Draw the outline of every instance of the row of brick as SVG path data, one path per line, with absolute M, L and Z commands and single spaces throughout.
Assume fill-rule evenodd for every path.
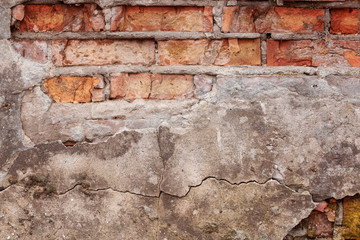
M 152 99 L 167 100 L 197 97 L 211 90 L 212 86 L 212 77 L 204 75 L 197 76 L 189 75 L 173 75 L 161 74 L 139 73 L 121 73 L 119 74 L 114 74 L 110 76 L 110 92 L 108 97 L 106 91 L 106 84 L 102 76 L 85 77 L 75 76 L 61 76 L 47 79 L 43 82 L 45 88 L 54 101 L 68 103 L 91 102 L 96 102 L 103 101 L 110 97 L 110 99 Z
M 155 41 L 147 40 L 59 40 L 51 41 L 53 63 L 57 66 L 82 66 L 120 64 L 143 65 L 147 66 L 156 65 L 164 66 L 187 65 L 213 65 L 217 66 L 234 65 L 261 65 L 261 46 L 260 39 L 231 39 L 213 40 L 203 39 L 201 40 L 180 40 L 158 41 L 157 54 Z M 336 40 L 325 41 L 321 40 L 267 40 L 267 66 L 274 66 L 331 66 L 340 67 L 345 66 L 360 67 L 360 41 Z M 24 40 L 14 42 L 14 47 L 25 57 L 45 63 L 47 62 L 48 46 L 48 41 Z M 158 60 L 155 59 L 158 54 Z
M 54 5 L 19 5 L 13 8 L 12 15 L 12 21 L 15 31 L 26 32 L 66 31 L 73 32 L 81 31 L 96 32 L 105 30 L 131 32 L 152 31 L 202 32 L 213 32 L 213 20 L 212 7 L 154 7 L 120 6 L 105 10 L 100 9 L 97 5 L 93 4 L 72 5 L 56 4 Z M 234 33 L 297 33 L 302 34 L 317 33 L 325 31 L 325 9 L 268 7 L 232 6 L 234 7 L 224 7 L 222 21 L 222 31 Z M 330 32 L 336 34 L 359 34 L 359 9 L 349 9 L 330 9 L 331 23 Z M 106 29 L 106 22 L 107 14 L 109 19 L 109 29 Z

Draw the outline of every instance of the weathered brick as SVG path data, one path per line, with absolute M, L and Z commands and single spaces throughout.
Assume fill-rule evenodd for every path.
M 315 209 L 316 210 L 320 212 L 325 212 L 326 207 L 327 209 L 328 203 L 329 202 L 323 201 L 319 203 Z
M 329 203 L 328 207 L 325 208 L 324 211 L 328 219 L 328 221 L 333 222 L 335 221 L 336 213 L 337 203 L 336 205 L 336 201 L 334 198 L 335 202 L 331 202 Z
M 144 73 L 134 74 L 123 73 L 111 76 L 111 83 L 110 90 L 111 88 L 110 98 L 117 98 L 134 99 L 138 98 L 145 99 L 174 99 L 189 98 L 193 96 L 194 86 L 193 80 L 193 76 L 189 75 L 168 75 L 154 74 Z
M 178 99 L 189 98 L 193 96 L 194 89 L 193 76 L 189 75 L 164 75 L 156 74 L 151 76 L 152 80 L 152 85 L 151 90 L 150 99 Z
M 204 40 L 182 40 L 160 41 L 158 46 L 159 52 L 159 64 L 162 65 L 261 65 L 261 58 L 260 39 L 240 39 L 208 40 L 202 39 Z
M 330 31 L 331 33 L 352 34 L 357 34 L 359 30 L 359 10 L 357 9 L 332 9 L 331 12 L 331 27 Z
M 22 41 L 15 41 L 13 44 L 14 47 L 23 57 L 28 58 L 41 63 L 46 63 L 47 61 L 47 54 L 48 46 L 46 41 L 40 41 L 24 40 Z
M 74 102 L 72 103 L 83 102 L 91 102 L 92 98 L 92 93 L 95 88 L 103 79 L 100 77 L 85 77 L 63 76 L 52 78 L 45 80 L 44 85 L 49 94 L 53 99 L 54 101 L 59 102 L 63 102 L 67 103 Z
M 61 40 L 52 42 L 53 56 L 53 62 L 58 66 L 92 65 L 121 64 L 135 64 L 150 65 L 155 62 L 155 45 L 153 41 L 127 40 Z
M 96 4 L 67 5 L 63 4 L 56 4 L 54 5 L 25 5 L 25 18 L 20 22 L 18 30 L 22 32 L 35 32 L 58 31 L 100 31 L 105 29 L 104 13 L 98 8 Z
M 123 74 L 115 75 L 111 76 L 111 83 L 110 87 L 111 89 L 110 98 L 123 98 L 130 99 L 143 98 L 145 99 L 149 97 L 151 88 L 151 81 L 150 74 L 144 73 L 135 74 L 121 73 Z
M 355 67 L 360 66 L 360 45 L 360 41 L 332 40 L 325 44 L 325 42 L 321 40 L 287 40 L 283 41 L 273 40 L 267 40 L 267 64 L 270 66 L 284 66 L 288 65 L 303 66 L 337 66 L 335 67 L 350 66 Z
M 261 65 L 261 56 L 260 39 L 230 39 L 226 40 L 223 40 L 219 55 L 216 59 L 215 65 Z
M 212 9 L 211 7 L 150 7 L 128 6 L 120 6 L 112 8 L 111 31 L 169 31 L 192 32 L 211 32 L 213 24 Z
M 308 237 L 312 238 L 319 237 L 332 237 L 333 235 L 333 223 L 329 221 L 325 213 L 322 213 L 317 211 L 313 211 L 310 215 L 309 217 L 308 228 L 308 234 L 307 232 Z
M 331 54 L 335 53 L 339 55 L 339 61 L 341 61 L 345 63 L 342 65 L 348 65 L 354 67 L 360 67 L 360 41 L 356 41 L 338 40 L 334 40 L 330 42 L 329 47 L 329 53 Z
M 306 40 L 294 41 L 290 40 L 286 41 L 268 40 L 267 43 L 267 64 L 270 66 L 282 66 L 286 65 L 307 66 L 315 66 L 313 58 L 317 56 L 318 53 L 325 49 L 325 43 L 321 41 Z
M 196 75 L 194 78 L 194 83 L 196 88 L 194 93 L 196 97 L 203 95 L 211 91 L 213 86 L 214 78 L 213 76 L 205 75 Z
M 20 21 L 24 19 L 25 13 L 25 6 L 23 5 L 18 5 L 13 8 L 12 9 L 12 23 L 13 25 L 16 21 Z
M 345 197 L 344 200 L 344 211 L 343 220 L 342 237 L 345 239 L 360 239 L 360 227 L 359 229 L 360 223 L 360 195 L 355 195 L 357 196 L 349 197 Z
M 103 79 L 99 80 L 101 81 L 96 81 L 94 84 L 94 89 L 91 90 L 92 97 L 92 101 L 95 102 L 105 101 L 106 100 L 105 89 L 105 83 Z
M 283 33 L 307 33 L 320 32 L 324 31 L 324 17 L 325 13 L 324 9 L 291 8 L 279 7 L 245 7 L 236 6 L 232 7 L 225 7 L 222 22 L 222 32 L 255 32 L 262 33 L 266 32 Z
M 204 61 L 204 56 L 206 49 L 207 45 L 209 44 L 209 40 L 174 40 L 170 41 L 158 41 L 159 61 L 160 65 L 193 65 L 202 64 Z

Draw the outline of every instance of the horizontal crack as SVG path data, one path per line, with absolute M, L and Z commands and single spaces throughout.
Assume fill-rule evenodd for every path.
M 172 194 L 162 191 L 157 195 L 159 196 L 153 196 L 139 193 L 135 193 L 131 191 L 128 190 L 124 191 L 118 190 L 111 187 L 99 188 L 94 189 L 90 188 L 84 187 L 82 183 L 78 183 L 73 186 L 67 190 L 63 192 L 58 193 L 57 195 L 64 195 L 70 192 L 76 188 L 80 186 L 88 191 L 96 192 L 101 191 L 105 191 L 109 190 L 120 193 L 135 195 L 148 198 L 160 198 L 162 194 L 170 196 L 176 198 L 184 198 L 190 193 L 192 189 L 200 187 L 204 182 L 210 179 L 213 179 L 219 182 L 225 182 L 228 184 L 235 186 L 239 186 L 253 183 L 256 184 L 260 185 L 264 185 L 271 181 L 274 181 L 293 192 L 297 192 L 295 190 L 284 184 L 280 182 L 276 179 L 274 178 L 270 178 L 263 182 L 259 182 L 255 180 L 251 180 L 244 182 L 242 182 L 234 183 L 226 179 L 219 179 L 215 177 L 211 176 L 207 176 L 209 177 L 204 178 L 199 184 L 191 186 L 189 186 L 189 190 L 185 194 L 180 196 L 178 195 Z

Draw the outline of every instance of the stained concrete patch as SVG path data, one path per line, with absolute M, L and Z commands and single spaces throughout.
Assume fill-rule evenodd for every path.
M 180 196 L 185 195 L 190 186 L 196 186 L 206 177 L 211 176 L 221 179 L 226 179 L 231 182 L 244 182 L 252 180 L 256 180 L 260 182 L 264 182 L 272 176 L 273 163 L 275 155 L 267 147 L 273 140 L 279 134 L 276 129 L 269 124 L 265 123 L 264 115 L 259 104 L 241 101 L 237 102 L 228 101 L 219 104 L 215 106 L 211 104 L 204 104 L 193 110 L 189 119 L 190 125 L 183 133 L 179 133 L 175 141 L 175 148 L 174 153 L 167 162 L 164 173 L 164 179 L 160 188 L 165 192 Z
M 8 171 L 6 186 L 15 182 L 25 185 L 34 178 L 51 183 L 54 187 L 56 193 L 60 193 L 80 184 L 92 189 L 102 188 L 106 188 L 110 187 L 120 191 L 125 191 L 152 196 L 158 196 L 163 164 L 159 154 L 159 149 L 156 134 L 151 132 L 145 133 L 140 133 L 133 131 L 125 132 L 109 139 L 105 142 L 96 144 L 83 143 L 77 144 L 72 147 L 66 147 L 61 143 L 41 144 L 20 153 L 11 166 Z
M 270 181 L 264 184 L 253 183 L 237 185 L 232 185 L 224 181 L 219 181 L 212 179 L 207 179 L 201 186 L 191 189 L 188 195 L 183 198 L 176 198 L 166 195 L 162 195 L 160 199 L 160 208 L 159 212 L 160 222 L 160 239 L 250 239 L 281 239 L 285 236 L 288 229 L 294 226 L 303 218 L 307 217 L 315 205 L 312 201 L 309 193 L 296 193 L 274 181 Z M 295 215 L 294 209 L 298 209 Z
M 41 79 L 41 75 L 45 73 L 44 69 L 45 65 L 33 64 L 19 56 L 12 47 L 10 42 L 6 40 L 0 40 L 0 47 L 2 51 L 2 55 L 6 57 L 0 58 L 0 127 L 0 135 L 2 136 L 0 142 L 0 166 L 3 166 L 8 159 L 17 151 L 23 148 L 23 144 L 22 140 L 23 134 L 22 129 L 22 125 L 20 121 L 21 95 L 22 90 L 31 86 Z
M 111 190 L 91 191 L 78 187 L 67 193 L 62 195 L 44 196 L 37 198 L 33 198 L 34 189 L 17 186 L 13 186 L 0 193 L 0 221 L 1 225 L 0 238 L 3 239 L 130 239 L 156 239 L 157 219 L 152 214 L 157 212 L 157 199 L 139 196 L 128 193 L 122 193 Z
M 297 193 L 274 181 L 270 181 L 264 184 L 253 183 L 238 185 L 232 185 L 224 181 L 218 181 L 214 179 L 207 179 L 202 185 L 191 190 L 187 196 L 183 198 L 163 194 L 159 197 L 148 197 L 109 190 L 89 190 L 80 186 L 74 188 L 61 195 L 42 195 L 34 198 L 38 186 L 12 186 L 0 193 L 0 209 L 3 226 L 0 237 L 5 239 L 9 236 L 13 238 L 23 238 L 29 237 L 39 239 L 92 239 L 96 238 L 117 239 L 238 239 L 280 239 L 285 235 L 287 230 L 297 224 L 301 219 L 306 217 L 315 206 L 308 193 Z M 296 215 L 293 209 L 297 209 Z

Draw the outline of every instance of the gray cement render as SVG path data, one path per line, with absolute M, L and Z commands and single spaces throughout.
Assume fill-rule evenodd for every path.
M 8 236 L 26 239 L 92 239 L 96 238 L 115 239 L 280 239 L 315 208 L 317 202 L 332 197 L 338 199 L 359 193 L 360 113 L 360 68 L 265 67 L 163 66 L 128 66 L 120 65 L 97 67 L 55 67 L 51 64 L 40 64 L 24 58 L 15 51 L 9 38 L 10 24 L 9 7 L 25 1 L 5 1 L 0 13 L 4 17 L 0 22 L 0 46 L 4 57 L 0 58 L 0 187 L 0 238 L 5 240 Z M 110 100 L 98 103 L 72 104 L 54 103 L 41 86 L 45 77 L 62 75 L 104 75 L 106 80 L 110 73 L 139 72 L 210 75 L 212 87 L 193 99 L 171 101 L 137 100 Z M 173 39 L 179 36 L 175 33 L 126 33 L 115 37 Z M 149 1 L 145 5 L 171 4 L 190 5 L 195 1 Z M 127 1 L 98 1 L 103 7 L 118 4 L 131 4 Z M 197 1 L 196 5 L 210 5 L 225 4 L 221 1 Z M 75 141 L 76 145 L 68 148 L 63 145 L 64 141 Z M 41 34 L 42 39 L 51 38 L 51 35 Z M 61 36 L 65 38 L 72 34 L 65 33 Z M 22 37 L 35 38 L 30 34 Z M 131 1 L 135 5 L 141 1 Z

